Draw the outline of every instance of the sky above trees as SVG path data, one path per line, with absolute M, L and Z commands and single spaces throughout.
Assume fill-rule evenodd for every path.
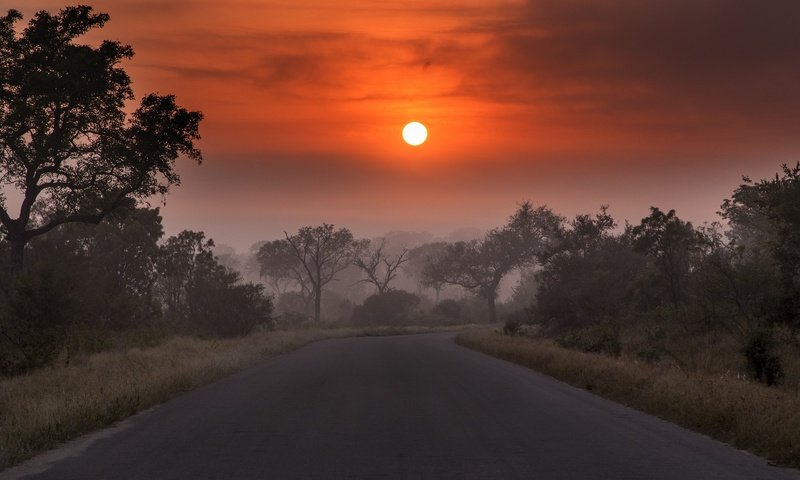
M 169 234 L 187 228 L 201 229 L 219 241 L 244 248 L 257 240 L 279 237 L 304 225 L 326 222 L 350 227 L 357 236 L 373 236 L 390 229 L 426 230 L 440 235 L 462 226 L 490 227 L 524 200 L 548 204 L 563 214 L 594 211 L 606 203 L 616 218 L 639 221 L 653 205 L 695 222 L 714 219 L 722 199 L 738 185 L 741 175 L 763 178 L 800 159 L 800 94 L 795 86 L 800 84 L 800 4 L 794 1 L 699 0 L 695 2 L 554 0 L 421 0 L 391 4 L 374 0 L 267 0 L 215 1 L 117 0 L 93 5 L 112 16 L 107 26 L 86 38 L 90 42 L 105 38 L 132 44 L 137 56 L 125 64 L 138 99 L 153 91 L 175 93 L 182 106 L 205 113 L 202 146 L 206 162 L 200 167 L 186 163 L 181 170 L 183 185 L 172 193 L 163 212 Z M 421 148 L 408 147 L 400 137 L 402 126 L 413 119 L 426 123 L 431 137 Z M 59 10 L 64 1 L 12 0 L 3 7 L 20 9 L 27 18 L 38 9 Z

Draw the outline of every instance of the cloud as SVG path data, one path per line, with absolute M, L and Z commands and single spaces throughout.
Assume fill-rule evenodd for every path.
M 531 0 L 519 10 L 517 18 L 493 22 L 478 22 L 460 31 L 487 34 L 486 50 L 492 52 L 477 62 L 465 62 L 462 67 L 468 74 L 460 88 L 464 95 L 489 96 L 499 102 L 520 102 L 612 118 L 621 114 L 644 116 L 676 116 L 675 121 L 695 122 L 700 115 L 708 123 L 721 115 L 753 115 L 771 123 L 800 121 L 800 99 L 796 87 L 800 79 L 800 33 L 795 20 L 800 17 L 800 3 L 787 0 L 766 3 L 746 0 L 652 1 Z

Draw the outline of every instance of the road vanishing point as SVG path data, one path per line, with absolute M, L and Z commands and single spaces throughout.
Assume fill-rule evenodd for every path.
M 800 480 L 797 471 L 770 466 L 765 460 L 524 368 L 456 345 L 452 333 L 340 339 L 317 342 L 185 394 L 109 428 L 84 437 L 0 474 L 0 479 L 22 478 L 35 480 L 282 479 L 558 479 Z

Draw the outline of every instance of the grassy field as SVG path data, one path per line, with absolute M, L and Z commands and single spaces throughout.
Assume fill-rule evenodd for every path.
M 354 329 L 315 329 L 256 333 L 246 337 L 226 340 L 203 340 L 192 338 L 173 338 L 151 348 L 127 348 L 74 357 L 68 363 L 42 369 L 26 375 L 0 380 L 0 470 L 22 461 L 46 449 L 165 401 L 174 396 L 252 365 L 256 362 L 300 347 L 316 340 L 354 336 L 370 336 L 454 330 L 454 328 L 406 327 L 374 327 Z
M 677 367 L 671 364 L 652 365 L 624 357 L 619 359 L 560 348 L 548 340 L 524 337 L 512 337 L 485 330 L 472 330 L 460 333 L 456 338 L 457 343 L 512 362 L 520 364 L 636 409 L 647 412 L 785 465 L 800 467 L 800 395 L 791 388 L 770 388 L 729 375 Z

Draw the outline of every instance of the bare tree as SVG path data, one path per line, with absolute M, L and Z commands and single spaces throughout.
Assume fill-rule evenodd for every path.
M 0 230 L 10 242 L 12 275 L 22 270 L 25 247 L 30 240 L 64 224 L 73 222 L 98 223 L 127 199 L 141 199 L 157 194 L 165 194 L 171 185 L 180 183 L 173 164 L 181 154 L 200 162 L 202 153 L 194 147 L 202 114 L 177 107 L 174 96 L 146 95 L 132 115 L 127 115 L 125 103 L 133 98 L 130 79 L 118 63 L 133 56 L 131 46 L 107 40 L 97 47 L 75 43 L 76 39 L 93 29 L 102 27 L 109 18 L 107 14 L 93 14 L 91 6 L 66 7 L 55 16 L 43 10 L 36 14 L 20 35 L 14 26 L 23 16 L 13 9 L 0 18 L 0 182 L 18 190 L 23 198 L 15 219 L 0 197 Z
M 409 260 L 409 250 L 404 247 L 398 255 L 391 255 L 386 252 L 386 243 L 385 239 L 380 239 L 380 243 L 376 248 L 366 247 L 361 255 L 355 259 L 354 264 L 362 270 L 367 277 L 361 281 L 373 284 L 380 295 L 390 290 L 389 284 L 397 276 L 399 268 Z
M 304 278 L 309 282 L 314 300 L 314 317 L 316 322 L 320 322 L 322 289 L 327 284 L 334 280 L 337 274 L 352 264 L 366 246 L 366 241 L 355 241 L 352 234 L 347 228 L 335 229 L 333 225 L 325 224 L 315 227 L 302 227 L 294 236 L 284 232 L 292 252 L 299 261 L 304 273 Z

